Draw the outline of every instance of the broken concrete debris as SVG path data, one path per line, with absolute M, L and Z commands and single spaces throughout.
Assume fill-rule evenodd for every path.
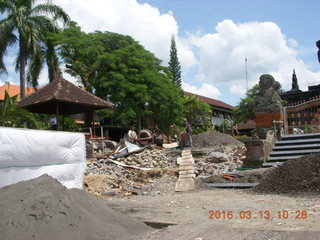
M 141 152 L 131 151 L 131 146 L 125 155 L 110 159 L 110 156 L 120 153 L 125 149 L 126 145 L 107 145 L 111 148 L 104 149 L 104 155 L 99 147 L 95 150 L 99 155 L 87 161 L 87 170 L 85 174 L 85 181 L 84 188 L 89 192 L 93 193 L 101 198 L 120 194 L 129 196 L 133 194 L 143 194 L 145 195 L 154 194 L 159 191 L 151 188 L 153 185 L 163 181 L 170 185 L 173 189 L 179 175 L 179 183 L 189 184 L 190 189 L 194 188 L 194 178 L 200 179 L 219 174 L 232 172 L 237 168 L 242 166 L 242 162 L 245 157 L 246 147 L 240 142 L 228 135 L 215 132 L 208 132 L 210 133 L 201 134 L 194 136 L 194 144 L 198 147 L 194 147 L 182 151 L 174 147 L 167 149 L 154 146 L 144 147 Z
M 195 176 L 194 171 L 194 160 L 191 153 L 191 150 L 182 150 L 182 154 L 181 152 L 182 157 L 177 159 L 177 163 L 180 165 L 179 170 L 179 178 L 177 182 L 176 181 L 175 191 L 181 192 L 182 191 L 189 191 L 194 190 L 195 186 L 195 182 L 194 180 Z

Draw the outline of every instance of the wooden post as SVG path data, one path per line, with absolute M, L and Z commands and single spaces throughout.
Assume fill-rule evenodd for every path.
M 58 117 L 59 113 L 59 102 L 57 102 L 56 107 L 56 118 L 57 132 L 59 129 L 59 121 Z

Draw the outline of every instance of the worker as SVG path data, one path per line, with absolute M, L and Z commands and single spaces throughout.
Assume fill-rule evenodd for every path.
M 57 130 L 57 119 L 55 115 L 51 115 L 53 116 L 50 118 L 51 129 L 53 130 Z
M 188 119 L 184 119 L 184 125 L 183 123 L 185 130 L 185 134 L 187 134 L 187 138 L 185 143 L 184 146 L 188 147 L 192 147 L 193 143 L 192 145 L 192 139 L 191 137 L 192 133 L 192 129 L 190 125 L 187 120 Z
M 129 141 L 130 142 L 135 144 L 137 140 L 137 135 L 135 131 L 135 127 L 133 126 L 132 126 L 128 133 L 128 137 Z

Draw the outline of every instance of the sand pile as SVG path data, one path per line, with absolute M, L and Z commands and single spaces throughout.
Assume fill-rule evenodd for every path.
M 233 137 L 229 135 L 214 131 L 209 131 L 207 132 L 192 136 L 193 143 L 193 147 L 203 148 L 219 146 L 226 146 L 235 145 L 244 146 L 244 144 Z
M 290 160 L 286 161 L 283 165 L 270 169 L 263 179 L 261 180 L 260 185 L 257 186 L 252 190 L 256 192 L 267 193 L 320 193 L 320 154 L 312 154 L 298 159 Z
M 1 239 L 6 239 L 25 240 L 34 239 L 59 240 L 63 239 L 74 240 L 83 240 L 129 239 L 140 234 L 149 229 L 143 222 L 129 217 L 109 207 L 106 202 L 98 199 L 96 197 L 78 189 L 67 189 L 54 179 L 46 175 L 44 175 L 38 178 L 8 186 L 0 189 L 0 233 Z

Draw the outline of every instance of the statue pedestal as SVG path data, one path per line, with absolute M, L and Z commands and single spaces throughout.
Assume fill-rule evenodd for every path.
M 274 125 L 273 121 L 283 121 L 283 112 L 281 111 L 273 111 L 275 112 L 270 111 L 260 112 L 262 111 L 257 111 L 255 117 L 257 132 L 259 138 L 262 139 L 266 139 L 266 134 L 268 130 L 272 130 L 274 129 Z

